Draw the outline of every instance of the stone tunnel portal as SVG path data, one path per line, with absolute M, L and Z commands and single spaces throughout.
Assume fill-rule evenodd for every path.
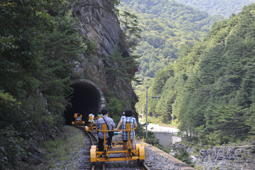
M 88 116 L 91 112 L 91 110 L 96 117 L 101 108 L 103 103 L 104 103 L 104 98 L 100 88 L 95 84 L 89 80 L 80 80 L 75 82 L 70 86 L 72 87 L 74 91 L 71 95 L 66 98 L 71 102 L 72 106 L 68 106 L 65 111 L 65 124 L 70 125 L 73 120 L 74 122 L 74 113 L 80 113 L 83 117 L 82 119 L 86 121 L 86 123 L 88 123 L 87 118 Z

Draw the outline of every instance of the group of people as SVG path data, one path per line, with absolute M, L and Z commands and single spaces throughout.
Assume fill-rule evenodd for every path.
M 108 109 L 105 108 L 101 110 L 102 118 L 98 119 L 96 125 L 96 126 L 99 130 L 102 130 L 102 124 L 106 123 L 108 128 L 108 130 L 119 130 L 119 129 L 122 124 L 122 129 L 126 129 L 126 123 L 128 123 L 128 121 L 131 125 L 131 129 L 137 128 L 137 123 L 135 118 L 132 115 L 132 111 L 129 109 L 125 110 L 125 111 L 118 124 L 116 129 L 115 126 L 116 126 L 112 118 L 108 117 L 109 113 Z M 104 147 L 103 145 L 104 143 L 104 134 L 100 131 L 98 133 L 98 140 L 99 138 L 98 147 L 99 151 L 103 151 Z M 123 141 L 123 148 L 124 150 L 127 149 L 128 133 L 129 132 L 123 131 L 122 132 L 121 137 Z M 108 139 L 107 144 L 109 149 L 110 147 L 111 149 L 112 136 L 110 136 L 107 132 L 106 135 L 106 139 Z M 133 144 L 135 136 L 135 131 L 133 130 L 130 133 L 130 138 L 132 146 L 133 146 Z

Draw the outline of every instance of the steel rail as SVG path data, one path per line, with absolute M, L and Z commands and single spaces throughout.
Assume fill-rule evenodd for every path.
M 79 126 L 74 126 L 77 128 L 81 130 L 89 137 L 91 145 L 94 145 L 93 138 L 97 143 L 98 141 L 98 140 L 93 133 L 85 131 L 85 129 L 83 127 Z M 143 161 L 141 164 L 140 162 L 140 167 L 144 170 L 150 170 L 150 169 Z M 102 170 L 106 170 L 105 163 L 103 163 L 102 166 Z M 91 165 L 91 170 L 95 170 L 96 166 L 95 165 Z M 108 130 L 111 131 L 115 131 L 113 130 Z M 133 130 L 132 128 L 131 130 Z
M 97 143 L 98 142 L 98 138 L 94 136 L 96 135 L 92 134 L 94 133 L 88 132 L 94 139 Z
M 150 168 L 144 163 L 146 162 L 142 162 L 141 164 L 141 168 L 144 170 L 150 170 Z
M 74 126 L 77 128 L 83 131 L 83 133 L 84 131 L 86 135 L 90 138 L 91 144 L 92 145 L 94 145 L 94 143 L 92 138 L 94 138 L 95 141 L 98 142 L 98 140 L 95 136 L 95 135 L 90 132 L 85 131 L 84 127 L 78 126 Z
M 74 126 L 77 128 L 83 131 L 83 133 L 87 135 L 89 137 L 91 145 L 94 145 L 93 139 L 91 138 L 94 138 L 96 142 L 97 141 L 99 140 L 95 137 L 95 135 L 90 132 L 85 131 L 84 127 L 78 126 Z M 91 165 L 91 169 L 90 167 L 91 170 L 95 170 L 96 166 L 95 165 Z
M 105 163 L 103 163 L 102 168 L 102 170 L 106 170 L 105 165 Z
M 94 144 L 93 140 L 91 136 L 87 131 L 86 133 L 90 140 L 91 145 L 95 145 Z

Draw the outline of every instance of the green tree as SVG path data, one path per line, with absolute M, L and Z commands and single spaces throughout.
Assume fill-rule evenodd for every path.
M 188 139 L 198 139 L 200 143 L 213 145 L 231 142 L 235 142 L 238 139 L 244 139 L 249 135 L 254 133 L 253 119 L 254 115 L 252 111 L 254 107 L 254 80 L 254 69 L 255 65 L 254 54 L 254 13 L 255 5 L 253 4 L 243 8 L 243 11 L 237 15 L 233 15 L 227 20 L 215 23 L 204 40 L 196 44 L 189 45 L 184 45 L 179 52 L 179 57 L 176 62 L 173 75 L 161 82 L 162 75 L 156 75 L 153 87 L 158 94 L 162 96 L 163 101 L 168 104 L 174 115 L 178 120 L 180 130 L 185 131 L 188 135 Z M 155 105 L 150 109 L 159 111 L 159 106 Z M 157 116 L 164 115 L 161 111 Z M 165 82 L 162 89 L 162 82 Z M 161 69 L 159 73 L 164 72 Z M 160 87 L 158 91 L 156 87 Z
M 120 15 L 120 24 L 123 34 L 122 33 L 122 38 L 125 43 L 125 45 L 130 51 L 131 52 L 136 49 L 136 47 L 141 39 L 141 38 L 140 34 L 141 30 L 138 25 L 138 19 L 136 15 L 126 11 L 123 11 Z
M 225 17 L 226 18 L 230 17 L 233 13 L 236 14 L 241 11 L 243 6 L 248 5 L 254 2 L 253 0 L 245 0 L 241 1 L 237 0 L 230 0 L 232 1 L 226 0 L 176 0 L 176 2 L 182 3 L 195 8 L 199 9 L 203 11 L 206 11 L 211 15 L 219 14 Z
M 138 56 L 134 56 L 123 57 L 122 54 L 118 48 L 115 48 L 114 52 L 113 54 L 108 56 L 107 61 L 112 65 L 106 68 L 105 69 L 105 70 L 113 75 L 122 79 L 129 80 L 134 80 L 134 75 L 136 71 L 135 69 L 137 68 L 138 64 L 135 60 L 136 59 L 134 58 Z
M 1 131 L 0 148 L 0 169 L 7 169 L 14 168 L 22 158 L 25 158 L 29 148 L 29 142 L 32 137 L 36 139 L 41 140 L 38 136 L 43 136 L 44 141 L 56 131 L 55 127 L 60 126 L 63 122 L 62 114 L 67 103 L 65 96 L 70 92 L 69 81 L 70 72 L 74 67 L 73 60 L 79 61 L 79 53 L 88 49 L 86 44 L 82 43 L 83 39 L 78 35 L 78 31 L 73 27 L 79 23 L 73 18 L 68 10 L 69 2 L 64 0 L 62 1 L 33 1 L 35 0 L 24 1 L 16 0 L 12 2 L 5 0 L 0 2 L 0 8 L 1 14 L 0 18 L 2 23 L 0 31 L 0 74 L 1 78 L 0 87 L 0 125 Z
M 217 137 L 221 144 L 224 143 L 233 142 L 238 138 L 243 138 L 246 136 L 242 135 L 246 133 L 249 131 L 250 127 L 245 125 L 245 121 L 247 118 L 245 115 L 245 110 L 241 107 L 243 106 L 233 105 L 229 105 L 227 106 L 222 106 L 217 108 L 213 108 L 209 110 L 209 112 L 206 116 L 207 122 L 206 127 L 208 132 L 212 132 L 217 135 Z M 209 142 L 213 143 L 213 141 Z M 202 140 L 204 139 L 199 139 Z

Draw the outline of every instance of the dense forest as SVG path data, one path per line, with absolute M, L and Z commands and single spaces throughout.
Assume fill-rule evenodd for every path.
M 141 34 L 142 40 L 134 53 L 141 56 L 138 60 L 140 63 L 139 70 L 136 74 L 141 78 L 146 79 L 146 77 L 150 78 L 154 78 L 155 72 L 159 69 L 161 69 L 169 63 L 177 58 L 177 52 L 183 45 L 195 43 L 205 36 L 214 22 L 224 18 L 220 16 L 210 16 L 205 12 L 200 11 L 182 4 L 177 3 L 173 1 L 165 0 L 122 0 L 120 6 L 119 5 L 120 13 L 123 11 L 128 11 L 134 13 L 138 17 L 139 25 L 141 29 Z
M 26 1 L 18 0 L 14 1 L 2 0 L 0 3 L 0 18 L 1 22 L 0 31 L 0 78 L 1 76 L 0 86 L 0 169 L 8 169 L 17 165 L 21 158 L 25 158 L 31 144 L 32 139 L 38 142 L 42 140 L 46 140 L 50 136 L 57 134 L 58 127 L 62 126 L 64 122 L 63 113 L 65 107 L 68 103 L 64 98 L 71 93 L 70 84 L 70 74 L 75 65 L 73 61 L 80 62 L 79 53 L 83 52 L 89 55 L 95 50 L 92 42 L 83 37 L 79 36 L 77 27 L 80 24 L 72 16 L 69 6 L 69 1 L 63 0 L 43 0 L 39 1 L 33 0 Z
M 72 101 L 70 101 L 70 95 L 74 93 L 74 88 L 70 87 L 72 81 L 82 78 L 81 74 L 84 74 L 85 79 L 92 81 L 100 87 L 104 94 L 107 104 L 107 108 L 113 113 L 112 117 L 119 112 L 122 116 L 123 108 L 132 107 L 131 100 L 121 100 L 116 98 L 113 90 L 103 88 L 100 83 L 90 77 L 95 76 L 106 85 L 108 84 L 100 76 L 98 72 L 107 75 L 108 80 L 117 78 L 126 83 L 123 91 L 134 95 L 134 101 L 137 100 L 133 92 L 129 83 L 133 80 L 136 81 L 134 75 L 137 70 L 137 63 L 134 59 L 140 56 L 132 55 L 132 51 L 140 40 L 139 29 L 137 25 L 136 16 L 127 12 L 122 13 L 123 20 L 118 21 L 115 17 L 118 11 L 116 7 L 120 2 L 119 0 L 103 1 L 103 10 L 109 12 L 113 15 L 106 16 L 106 19 L 112 19 L 116 24 L 117 31 L 115 39 L 111 39 L 113 46 L 103 42 L 102 46 L 112 46 L 107 49 L 110 53 L 99 54 L 100 47 L 97 42 L 92 40 L 86 36 L 90 34 L 81 29 L 90 24 L 91 20 L 84 22 L 74 17 L 81 14 L 75 12 L 74 8 L 86 8 L 87 2 L 64 0 L 15 0 L 11 1 L 7 0 L 0 1 L 0 18 L 1 22 L 0 29 L 0 134 L 0 169 L 28 169 L 22 166 L 36 165 L 42 161 L 45 161 L 50 164 L 38 148 L 42 142 L 50 140 L 55 140 L 61 130 L 63 130 L 65 120 L 64 111 L 67 107 L 72 107 Z M 100 69 L 96 67 L 96 58 L 105 57 L 104 60 L 107 64 L 100 63 Z M 75 72 L 75 67 L 86 63 L 82 69 L 85 72 Z M 87 15 L 92 15 L 95 10 L 91 8 Z M 120 47 L 114 50 L 110 52 L 115 45 Z M 100 20 L 100 15 L 96 15 L 98 23 Z M 128 55 L 124 57 L 123 48 Z M 89 27 L 92 31 L 97 28 Z M 94 67 L 99 70 L 95 72 Z M 88 74 L 87 69 L 92 72 Z M 121 23 L 121 30 L 118 24 Z M 144 134 L 142 130 L 139 134 Z M 96 4 L 90 4 L 91 7 Z M 150 137 L 154 135 L 151 132 Z M 131 91 L 128 90 L 130 86 Z
M 206 13 L 176 2 L 167 0 L 123 0 L 119 7 L 121 25 L 125 28 L 123 39 L 131 39 L 125 43 L 135 55 L 140 63 L 138 78 L 153 80 L 148 94 L 162 97 L 155 100 L 150 100 L 149 107 L 151 116 L 165 123 L 169 123 L 173 115 L 181 130 L 187 132 L 198 139 L 201 144 L 215 144 L 226 143 L 245 138 L 255 130 L 255 115 L 254 111 L 255 93 L 255 73 L 254 69 L 255 35 L 254 29 L 255 23 L 255 5 L 246 6 L 239 14 L 233 15 L 227 20 L 223 20 L 223 16 L 210 16 Z M 85 37 L 79 36 L 78 29 L 81 26 L 77 20 L 73 18 L 69 6 L 69 0 L 29 0 L 25 1 L 19 0 L 12 1 L 2 0 L 0 4 L 1 19 L 0 34 L 0 137 L 0 169 L 6 169 L 16 166 L 22 158 L 26 158 L 26 153 L 30 151 L 31 140 L 39 142 L 55 135 L 64 121 L 63 112 L 68 103 L 65 99 L 72 91 L 70 84 L 71 79 L 70 74 L 75 66 L 75 62 L 82 62 L 78 55 L 82 52 L 86 56 L 94 55 L 96 45 Z M 145 94 L 142 94 L 137 106 L 139 112 L 145 104 Z M 140 32 L 142 40 L 140 46 L 136 47 L 140 37 Z M 116 101 L 112 100 L 112 105 L 119 109 Z M 112 6 L 118 4 L 119 0 L 114 0 Z M 224 16 L 230 15 L 228 12 L 224 12 Z M 129 16 L 131 23 L 126 22 Z M 114 58 L 114 54 L 109 59 Z M 139 25 L 136 15 L 139 19 Z
M 255 22 L 255 4 L 244 7 L 242 11 L 237 15 L 233 15 L 227 20 L 216 22 L 211 29 L 206 37 L 201 42 L 194 44 L 185 44 L 178 53 L 178 59 L 174 62 L 170 63 L 163 69 L 156 72 L 155 78 L 149 90 L 149 94 L 153 96 L 161 96 L 161 99 L 157 101 L 150 99 L 149 108 L 150 115 L 161 120 L 161 122 L 169 123 L 172 115 L 179 126 L 180 130 L 184 131 L 196 138 L 200 143 L 213 145 L 234 142 L 237 140 L 242 140 L 251 134 L 254 134 L 255 126 L 255 115 L 254 111 L 255 107 L 255 49 L 255 34 L 254 30 Z M 142 108 L 145 104 L 145 94 L 143 94 L 140 102 L 137 108 Z
M 175 0 L 176 2 L 185 4 L 186 5 L 193 7 L 200 10 L 208 12 L 210 15 L 214 15 L 219 14 L 225 17 L 226 18 L 230 17 L 232 13 L 236 14 L 241 11 L 243 6 L 248 5 L 255 2 L 255 0 Z

